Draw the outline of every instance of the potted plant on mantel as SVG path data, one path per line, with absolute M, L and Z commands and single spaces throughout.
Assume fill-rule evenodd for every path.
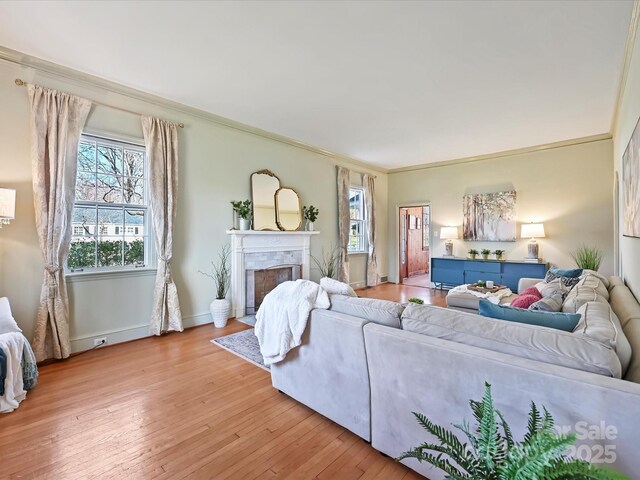
M 308 207 L 304 206 L 303 209 L 303 215 L 306 221 L 306 231 L 314 231 L 314 222 L 318 219 L 319 210 L 312 205 Z
M 491 253 L 492 252 L 488 249 L 482 249 L 481 252 L 482 257 L 484 260 L 488 260 L 488 258 Z
M 469 258 L 472 259 L 476 259 L 476 257 L 478 254 L 479 253 L 478 250 L 474 249 L 470 249 L 468 252 Z
M 251 224 L 251 201 L 247 199 L 243 201 L 231 201 L 234 210 L 239 218 L 239 230 L 250 230 Z
M 223 246 L 222 250 L 219 254 L 217 263 L 212 261 L 211 273 L 200 271 L 198 272 L 213 279 L 216 291 L 216 298 L 210 303 L 210 311 L 215 327 L 221 328 L 226 326 L 231 307 L 230 303 L 226 298 L 230 286 L 231 274 L 229 262 L 230 252 L 230 248 L 228 244 Z

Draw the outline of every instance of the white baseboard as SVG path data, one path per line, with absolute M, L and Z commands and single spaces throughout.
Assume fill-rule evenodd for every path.
M 71 339 L 71 353 L 77 353 L 94 348 L 94 339 L 106 337 L 108 345 L 120 343 L 147 337 L 149 337 L 149 324 L 138 324 L 126 328 L 110 330 L 99 332 L 86 336 Z M 210 312 L 183 317 L 183 326 L 186 328 L 212 323 Z

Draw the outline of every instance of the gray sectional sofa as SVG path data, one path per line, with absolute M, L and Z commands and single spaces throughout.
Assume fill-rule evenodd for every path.
M 603 462 L 635 479 L 640 471 L 640 457 L 637 452 L 640 441 L 640 305 L 620 279 L 613 277 L 596 282 L 591 277 L 567 299 L 567 309 L 587 311 L 576 330 L 572 333 L 490 319 L 476 315 L 432 306 L 411 306 L 405 309 L 399 304 L 378 300 L 333 296 L 331 310 L 312 310 L 302 345 L 288 354 L 285 360 L 272 366 L 271 373 L 273 386 L 362 437 L 383 453 L 393 457 L 429 439 L 427 433 L 416 422 L 412 412 L 421 412 L 437 423 L 447 426 L 472 417 L 468 402 L 482 397 L 485 380 L 491 383 L 497 407 L 502 410 L 517 436 L 524 435 L 531 400 L 547 407 L 560 427 L 578 434 L 577 452 L 595 462 Z M 445 478 L 441 472 L 409 458 L 406 465 L 433 480 Z M 611 334 L 612 327 L 614 340 L 603 338 Z M 617 335 L 620 326 L 625 335 Z

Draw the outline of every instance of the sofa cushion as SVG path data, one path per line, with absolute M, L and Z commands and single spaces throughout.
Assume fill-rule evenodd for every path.
M 596 302 L 588 302 L 581 306 L 578 312 L 581 316 L 581 318 L 573 333 L 576 335 L 585 335 L 599 342 L 609 346 L 615 350 L 621 362 L 622 372 L 623 376 L 629 366 L 632 354 L 632 350 L 628 340 L 625 335 L 620 324 L 619 320 L 611 308 L 608 303 Z
M 540 292 L 543 298 L 554 295 L 561 294 L 564 299 L 571 289 L 564 284 L 561 279 L 556 279 L 549 282 L 541 282 L 535 286 Z
M 408 305 L 402 316 L 402 329 L 408 331 L 487 349 L 529 359 L 618 378 L 621 376 L 621 365 L 618 357 L 613 349 L 587 336 L 520 323 L 509 323 L 473 314 L 427 305 Z
M 605 284 L 607 287 L 610 292 L 614 287 L 619 286 L 625 286 L 624 282 L 620 277 L 616 276 L 610 276 L 608 280 L 608 284 L 609 285 Z
M 562 306 L 562 311 L 568 313 L 576 313 L 581 306 L 588 302 L 595 302 L 608 303 L 609 297 L 609 293 L 607 289 L 599 278 L 592 275 L 588 275 L 581 279 L 579 283 L 568 293 Z
M 616 286 L 615 288 L 611 289 L 609 302 L 612 308 L 618 317 L 624 329 L 626 329 L 628 324 L 632 319 L 636 319 L 640 320 L 640 306 L 629 288 L 625 286 Z M 637 347 L 632 343 L 633 350 L 640 349 L 640 343 Z
M 547 275 L 552 275 L 557 278 L 558 277 L 566 277 L 573 278 L 580 277 L 583 273 L 583 268 L 569 269 L 560 269 L 555 267 L 551 267 L 547 273 Z
M 331 305 L 330 310 L 368 320 L 372 322 L 396 328 L 400 328 L 400 320 L 404 307 L 399 303 L 383 300 L 367 298 L 360 298 L 334 294 L 330 296 Z
M 530 310 L 546 312 L 560 312 L 562 308 L 563 302 L 563 296 L 561 294 L 557 294 L 549 296 L 540 299 L 528 307 Z
M 632 348 L 632 354 L 629 366 L 624 377 L 625 379 L 636 383 L 640 383 L 640 319 L 632 318 L 628 322 L 624 328 L 624 332 Z
M 580 280 L 579 276 L 582 272 L 581 270 L 576 276 L 574 271 L 566 271 L 571 273 L 571 276 L 567 276 L 560 274 L 567 270 L 561 270 L 552 268 L 546 272 L 545 280 L 548 284 L 555 280 L 559 280 L 569 289 L 578 283 Z
M 510 304 L 511 307 L 515 308 L 528 309 L 532 305 L 541 300 L 541 296 L 538 296 L 530 294 L 523 294 L 518 295 Z
M 581 278 L 583 278 L 587 276 L 594 276 L 596 277 L 602 282 L 606 289 L 610 289 L 610 283 L 609 278 L 595 271 L 588 269 L 584 269 Z
M 479 305 L 479 314 L 486 317 L 513 322 L 526 324 L 572 332 L 580 319 L 580 315 L 555 312 L 537 311 L 520 309 L 502 305 L 495 305 L 485 300 L 480 300 Z
M 0 300 L 0 334 L 16 332 L 18 333 L 23 332 L 18 326 L 12 314 L 10 307 L 9 301 L 7 297 L 2 297 Z
M 358 297 L 354 290 L 349 284 L 337 281 L 337 280 L 327 277 L 323 277 L 320 281 L 320 286 L 329 294 L 333 294 L 344 295 L 354 297 Z

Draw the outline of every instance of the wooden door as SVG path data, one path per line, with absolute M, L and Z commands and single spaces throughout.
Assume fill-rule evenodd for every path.
M 400 209 L 400 256 L 400 279 L 429 272 L 429 251 L 428 247 L 424 247 L 423 240 L 424 218 L 423 211 L 423 207 L 408 207 Z

